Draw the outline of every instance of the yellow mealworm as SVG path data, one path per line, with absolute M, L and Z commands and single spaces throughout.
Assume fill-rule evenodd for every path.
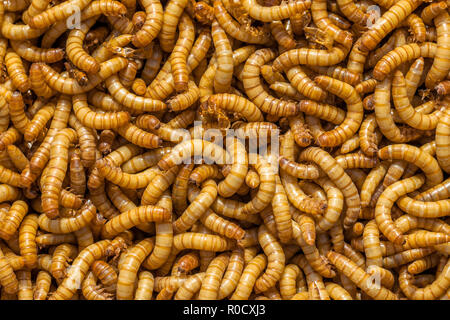
M 259 80 L 260 67 L 275 57 L 275 51 L 268 49 L 261 49 L 252 54 L 245 64 L 243 72 L 243 85 L 248 96 L 261 110 L 270 114 L 285 116 L 289 116 L 298 113 L 298 105 L 289 101 L 282 101 L 275 98 L 268 94 L 261 85 L 260 78 Z
M 337 253 L 330 251 L 327 256 L 334 265 L 348 277 L 359 287 L 370 296 L 375 299 L 384 300 L 398 300 L 395 294 L 389 290 L 381 286 L 380 284 L 374 283 L 370 276 L 350 260 L 347 258 Z
M 248 299 L 252 291 L 255 284 L 257 278 L 263 271 L 267 264 L 267 257 L 263 254 L 259 254 L 250 261 L 246 266 L 243 271 L 240 279 L 236 289 L 230 299 L 233 300 L 241 300 Z
M 82 251 L 78 255 L 73 262 L 72 265 L 64 279 L 50 298 L 50 300 L 68 300 L 72 298 L 81 283 L 78 282 L 82 281 L 88 272 L 91 265 L 94 261 L 100 259 L 106 255 L 106 249 L 108 249 L 113 242 L 110 240 L 103 240 L 89 246 Z
M 288 4 L 284 3 L 278 6 L 268 7 L 264 7 L 259 4 L 254 0 L 242 0 L 242 5 L 252 18 L 265 22 L 269 22 L 277 20 L 282 20 L 287 18 L 291 15 L 303 12 L 311 7 L 311 1 L 296 1 Z
M 450 172 L 450 156 L 448 142 L 448 137 L 450 133 L 450 113 L 447 107 L 441 115 L 438 123 L 436 129 L 436 157 L 440 165 L 445 172 Z
M 443 181 L 443 174 L 441 169 L 437 161 L 432 156 L 416 147 L 410 145 L 402 144 L 394 144 L 380 149 L 378 153 L 379 157 L 383 160 L 389 159 L 390 160 L 404 160 L 413 163 L 424 171 L 427 180 L 425 184 L 426 186 L 431 187 Z
M 301 153 L 300 159 L 305 160 L 313 161 L 321 167 L 323 171 L 327 173 L 331 180 L 341 189 L 348 207 L 344 221 L 344 226 L 348 228 L 355 222 L 359 214 L 360 208 L 360 198 L 355 185 L 335 160 L 326 152 L 318 148 L 310 147 Z
M 145 260 L 144 265 L 147 268 L 151 270 L 156 269 L 163 265 L 168 258 L 171 252 L 173 237 L 173 232 L 172 221 L 170 220 L 166 222 L 156 222 L 155 227 L 156 231 L 155 246 L 150 256 Z M 172 210 L 172 201 L 169 193 L 165 192 L 161 197 L 157 204 L 159 206 L 171 212 Z
M 229 260 L 229 253 L 223 253 L 212 260 L 205 272 L 205 275 L 202 281 L 202 285 L 199 292 L 198 299 L 201 300 L 213 300 L 217 299 L 219 289 L 222 278 Z

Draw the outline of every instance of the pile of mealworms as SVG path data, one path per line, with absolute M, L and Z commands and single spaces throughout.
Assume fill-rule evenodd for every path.
M 125 299 L 148 300 L 282 299 L 293 300 L 427 300 L 450 299 L 450 28 L 449 1 L 395 0 L 138 0 L 0 0 L 0 299 L 5 300 L 100 300 Z

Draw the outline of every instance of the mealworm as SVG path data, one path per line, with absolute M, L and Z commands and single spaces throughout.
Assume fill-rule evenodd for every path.
M 375 276 L 380 277 L 380 284 L 391 290 L 394 284 L 394 277 L 392 273 L 388 270 L 381 267 L 375 266 L 373 265 L 369 267 L 368 266 L 367 271 L 371 276 Z
M 263 32 L 263 30 L 258 29 L 251 26 L 248 27 L 237 22 L 236 22 L 228 12 L 221 0 L 214 0 L 214 15 L 220 25 L 225 31 L 226 33 L 230 35 L 234 38 L 241 41 L 253 44 L 264 44 L 270 41 L 269 35 Z
M 298 266 L 294 264 L 290 264 L 285 267 L 284 271 L 280 280 L 280 292 L 284 300 L 285 299 L 290 299 L 296 295 L 297 291 L 296 286 L 296 282 L 297 278 L 302 277 L 303 277 L 303 273 L 302 272 Z
M 153 274 L 147 271 L 141 271 L 139 274 L 138 283 L 135 294 L 135 300 L 151 300 L 153 289 L 154 283 L 154 279 Z
M 191 139 L 193 140 L 184 141 L 180 143 L 173 148 L 169 154 L 163 156 L 163 158 L 157 164 L 159 168 L 163 170 L 167 170 L 174 166 L 179 164 L 192 157 L 199 156 L 201 155 L 207 158 L 211 161 L 221 164 L 226 163 L 230 163 L 229 158 L 229 154 L 222 148 L 217 145 L 207 141 L 203 140 L 195 139 Z
M 5 58 L 5 64 L 9 75 L 14 85 L 19 91 L 23 93 L 27 92 L 30 88 L 30 83 L 29 78 L 25 70 L 23 62 L 20 57 L 16 52 L 8 49 Z
M 176 26 L 178 25 L 179 19 L 187 3 L 187 0 L 171 0 L 167 5 L 165 9 L 162 24 L 161 30 L 159 34 L 160 45 L 162 50 L 166 52 L 171 52 L 175 44 L 175 36 Z
M 103 288 L 100 288 L 100 286 L 96 285 L 97 279 L 93 272 L 88 272 L 81 285 L 82 292 L 84 297 L 88 300 L 112 300 L 112 294 L 106 292 L 105 293 Z
M 435 55 L 432 66 L 427 75 L 425 82 L 426 88 L 434 88 L 435 84 L 444 79 L 447 75 L 450 69 L 450 67 L 447 62 L 449 57 L 449 49 L 447 46 L 447 40 L 450 36 L 449 24 L 450 18 L 449 14 L 445 11 L 438 15 L 434 20 L 436 28 L 437 34 L 437 46 Z
M 0 114 L 1 118 L 0 123 L 0 132 L 4 132 L 8 129 L 9 123 L 9 111 L 7 103 L 5 99 L 3 98 L 1 99 L 0 100 Z
M 121 187 L 130 189 L 134 189 L 146 187 L 150 182 L 158 173 L 158 171 L 152 168 L 149 169 L 137 174 L 129 174 L 124 172 L 119 168 L 113 165 L 105 159 L 101 159 L 96 161 L 96 166 L 100 175 L 106 179 Z
M 448 211 L 448 207 L 450 204 L 449 200 L 441 200 L 433 202 L 426 202 L 415 200 L 406 196 L 402 196 L 404 197 L 399 198 L 397 204 L 399 208 L 411 215 L 420 217 L 433 218 L 437 217 L 446 216 Z
M 363 115 L 362 102 L 354 88 L 343 82 L 323 76 L 318 76 L 315 80 L 320 86 L 342 98 L 346 101 L 348 110 L 346 117 L 339 127 L 329 132 L 324 133 L 323 135 L 319 136 L 318 141 L 321 146 L 335 146 L 343 143 L 357 131 L 362 121 Z
M 101 260 L 97 260 L 91 266 L 93 274 L 101 281 L 103 285 L 107 287 L 110 286 L 115 285 L 117 282 L 117 275 L 115 270 L 107 263 Z
M 73 109 L 76 116 L 81 123 L 86 126 L 90 128 L 99 129 L 114 129 L 124 125 L 130 121 L 130 117 L 127 112 L 99 113 L 91 110 L 88 105 L 87 98 L 85 94 L 80 94 L 72 96 Z
M 88 76 L 89 79 L 86 85 L 82 86 L 74 79 L 66 78 L 57 73 L 53 68 L 43 63 L 38 63 L 45 80 L 50 88 L 62 93 L 72 95 L 86 92 L 92 89 L 105 79 L 110 79 L 110 76 L 125 68 L 127 63 L 125 58 L 119 57 L 115 57 L 111 59 L 101 63 L 99 72 Z
M 361 198 L 361 207 L 368 207 L 371 200 L 373 194 L 375 190 L 385 175 L 388 169 L 388 162 L 382 162 L 372 169 L 364 181 L 360 194 Z
M 254 286 L 258 276 L 262 273 L 267 264 L 267 259 L 264 254 L 260 254 L 255 257 L 248 263 L 244 269 L 237 285 L 236 289 L 230 299 L 233 300 L 243 300 L 248 299 Z
M 303 12 L 307 10 L 311 7 L 311 2 L 307 0 L 303 1 L 296 1 L 288 4 L 284 3 L 278 6 L 266 7 L 260 5 L 254 0 L 244 0 L 241 4 L 243 7 L 249 14 L 253 18 L 265 22 L 269 22 L 277 20 L 283 20 L 294 14 L 298 14 Z
M 11 267 L 7 261 L 4 255 L 2 250 L 0 248 L 0 282 L 6 293 L 12 294 L 17 292 L 19 288 L 19 284 L 16 276 Z
M 359 46 L 361 42 L 361 38 L 357 39 L 354 45 L 349 54 L 349 60 L 348 58 L 347 68 L 348 70 L 357 74 L 362 74 L 364 70 L 364 65 L 369 54 L 369 52 L 360 50 Z
M 176 212 L 179 213 L 183 212 L 188 206 L 187 201 L 188 183 L 190 174 L 193 170 L 194 164 L 187 164 L 182 166 L 178 173 L 173 185 L 172 191 L 172 195 L 173 205 Z
M 217 93 L 223 92 L 227 92 L 230 86 L 233 69 L 232 52 L 231 47 L 224 31 L 220 26 L 216 20 L 212 25 L 212 31 L 211 31 L 214 44 L 216 50 L 216 54 L 217 66 L 214 78 L 214 87 Z
M 195 33 L 194 32 L 194 27 L 191 19 L 185 14 L 180 16 L 179 33 L 180 35 L 171 54 L 170 59 L 172 71 L 176 92 L 182 92 L 187 90 L 188 84 L 188 72 L 186 64 L 187 57 L 191 49 L 194 42 Z
M 173 248 L 177 250 L 192 249 L 210 251 L 216 252 L 220 251 L 224 251 L 228 250 L 234 246 L 234 242 L 228 239 L 223 238 L 219 236 L 214 235 L 197 233 L 193 232 L 188 232 L 176 235 L 173 242 L 174 246 Z
M 410 60 L 416 59 L 420 57 L 429 58 L 434 58 L 436 53 L 437 47 L 434 43 L 426 42 L 420 45 L 414 43 L 412 44 L 407 44 L 400 46 L 389 52 L 380 59 L 376 64 L 373 71 L 373 77 L 378 80 L 381 81 L 401 64 Z
M 391 78 L 388 77 L 378 84 L 376 88 L 374 96 L 375 104 L 375 114 L 376 122 L 382 134 L 390 140 L 398 143 L 407 142 L 416 139 L 420 136 L 420 132 L 416 129 L 411 128 L 407 127 L 399 127 L 395 124 L 393 119 L 390 113 L 390 100 Z
M 102 240 L 91 245 L 80 252 L 73 262 L 71 267 L 68 271 L 67 275 L 50 298 L 50 300 L 66 300 L 71 299 L 80 285 L 79 281 L 83 281 L 91 265 L 94 261 L 102 258 L 106 253 L 106 249 L 108 249 L 113 242 L 110 240 Z
M 38 110 L 36 114 L 33 116 L 32 120 L 30 120 L 25 129 L 24 136 L 25 141 L 29 141 L 29 142 L 33 141 L 38 138 L 46 124 L 53 116 L 55 111 L 55 104 L 49 103 L 44 106 Z
M 414 197 L 414 199 L 422 201 L 436 201 L 448 198 L 449 196 L 449 187 L 450 180 L 446 179 L 445 181 L 421 193 Z
M 70 129 L 65 129 L 56 135 L 53 141 L 53 144 L 50 150 L 50 159 L 46 169 L 43 174 L 42 181 L 42 206 L 44 211 L 49 217 L 54 218 L 58 216 L 58 202 L 59 194 L 61 191 L 62 183 L 67 169 L 68 155 L 68 148 L 70 143 L 73 143 L 76 138 L 76 134 L 74 130 Z M 62 172 L 58 174 L 58 173 L 62 168 Z
M 142 206 L 125 212 L 115 217 L 110 220 L 103 226 L 102 231 L 102 237 L 107 238 L 111 238 L 132 227 L 146 222 L 163 222 L 168 220 L 172 217 L 167 210 L 163 208 L 154 206 L 151 206 Z
M 229 173 L 223 181 L 219 183 L 218 188 L 218 192 L 221 196 L 228 197 L 232 195 L 237 191 L 244 181 L 248 171 L 248 156 L 244 146 L 236 139 L 227 140 L 227 150 L 232 157 L 233 163 L 231 169 Z
M 0 150 L 2 151 L 4 150 L 6 146 L 13 144 L 17 141 L 21 139 L 21 134 L 18 130 L 13 127 L 9 127 L 8 130 L 0 135 Z
M 66 269 L 68 268 L 69 264 L 72 260 L 76 256 L 78 252 L 76 247 L 72 245 L 68 244 L 60 244 L 55 250 L 52 256 L 52 260 L 50 268 L 50 271 L 53 277 L 54 277 L 58 280 L 62 280 L 66 275 Z
M 157 46 L 153 48 L 152 55 L 146 62 L 142 71 L 141 76 L 144 81 L 148 84 L 155 78 L 159 68 L 162 58 L 162 52 L 160 47 L 158 46 Z
M 127 161 L 123 163 L 122 167 L 123 171 L 130 174 L 139 172 L 144 170 L 155 165 L 163 156 L 171 151 L 172 147 L 162 147 L 164 148 L 159 148 L 151 150 L 142 154 L 136 155 Z M 136 150 L 138 154 L 138 152 L 140 151 Z
M 225 253 L 218 256 L 213 260 L 212 260 L 207 269 L 204 277 L 202 281 L 202 285 L 199 292 L 198 297 L 199 300 L 213 300 L 217 299 L 219 289 L 222 277 L 228 263 L 229 259 L 229 253 Z
M 337 3 L 339 7 L 339 8 L 346 17 L 350 20 L 356 23 L 361 25 L 365 25 L 370 16 L 355 5 L 355 2 L 351 0 L 338 0 Z
M 73 192 L 77 195 L 83 196 L 85 192 L 86 188 L 86 177 L 83 166 L 81 162 L 80 152 L 79 149 L 75 149 L 71 156 L 70 161 L 69 171 L 70 175 L 70 185 Z
M 423 176 L 415 176 L 410 178 L 397 182 L 387 187 L 378 200 L 375 209 L 375 218 L 380 231 L 391 241 L 396 244 L 404 244 L 405 238 L 392 221 L 389 215 L 390 211 L 394 202 L 401 196 L 416 189 L 422 185 L 424 181 Z M 394 192 L 394 197 L 390 194 Z
M 330 251 L 327 256 L 333 264 L 359 287 L 366 293 L 370 296 L 375 299 L 382 300 L 398 300 L 394 293 L 378 284 L 374 284 L 370 278 L 370 276 L 350 260 L 347 258 L 337 253 Z
M 46 30 L 45 28 L 39 29 L 34 28 L 27 24 L 14 24 L 15 18 L 14 13 L 6 13 L 3 17 L 3 22 L 1 30 L 4 37 L 8 39 L 17 40 L 25 40 L 32 39 L 38 37 L 43 34 Z
M 368 157 L 360 153 L 352 153 L 348 154 L 342 155 L 336 157 L 335 159 L 338 164 L 343 168 L 345 169 L 358 168 L 371 168 L 375 167 L 378 163 L 378 159 Z
M 333 39 L 337 42 L 347 47 L 351 45 L 352 41 L 352 38 L 349 32 L 341 30 L 341 29 L 331 22 L 327 15 L 326 1 L 322 0 L 314 0 L 311 5 L 311 15 L 315 24 L 322 30 L 323 30 L 328 34 L 332 35 Z
M 303 237 L 302 230 L 299 225 L 293 222 L 293 227 L 294 237 L 296 241 L 301 247 L 309 264 L 314 270 L 316 272 L 322 276 L 333 277 L 335 274 L 334 270 L 332 269 L 327 261 L 314 244 L 312 245 L 306 243 Z M 304 223 L 301 219 L 297 219 L 301 222 Z
M 272 35 L 278 43 L 281 46 L 287 49 L 291 49 L 295 48 L 296 44 L 296 42 L 294 38 L 289 35 L 281 21 L 273 21 L 270 23 L 270 27 Z
M 44 77 L 42 73 L 41 69 L 39 65 L 35 63 L 33 63 L 30 68 L 29 70 L 29 74 L 30 84 L 31 88 L 36 94 L 45 98 L 49 98 L 53 96 L 56 92 L 48 86 L 44 80 Z
M 134 94 L 130 92 L 120 83 L 119 79 L 115 74 L 106 79 L 105 83 L 108 90 L 115 100 L 122 104 L 126 107 L 133 111 L 146 112 L 152 112 L 164 110 L 167 107 L 166 104 L 161 101 L 134 95 Z
M 310 147 L 301 153 L 300 158 L 302 160 L 312 161 L 317 163 L 343 193 L 347 207 L 346 216 L 344 220 L 344 226 L 349 227 L 355 222 L 359 214 L 360 198 L 356 187 L 349 177 L 332 157 L 324 151 L 318 148 Z
M 421 2 L 417 1 L 403 0 L 395 4 L 386 11 L 381 18 L 377 20 L 370 30 L 363 34 L 361 42 L 359 46 L 361 50 L 368 51 L 373 50 L 382 39 L 403 20 L 413 11 L 419 6 Z
M 76 238 L 78 246 L 78 251 L 80 252 L 81 251 L 90 245 L 94 243 L 94 232 L 97 235 L 99 232 L 96 231 L 96 228 L 100 228 L 94 224 L 98 223 L 101 226 L 104 221 L 102 220 L 101 219 L 99 223 L 97 218 L 102 216 L 97 214 L 95 218 L 91 221 L 89 226 L 85 226 L 78 230 L 74 231 L 74 234 Z
M 156 269 L 163 265 L 168 258 L 171 252 L 173 236 L 173 232 L 172 221 L 170 220 L 166 222 L 156 222 L 155 225 L 156 233 L 155 246 L 150 256 L 145 260 L 144 265 L 147 268 L 151 270 Z M 172 210 L 172 201 L 168 192 L 165 192 L 157 203 L 157 205 L 171 212 Z
M 333 300 L 353 300 L 352 297 L 349 292 L 342 287 L 337 284 L 327 282 L 329 283 L 325 283 L 326 289 L 328 293 Z
M 48 272 L 41 270 L 38 274 L 36 279 L 36 283 L 33 294 L 33 299 L 36 300 L 46 300 L 47 297 L 50 290 L 51 282 L 51 276 Z
M 166 18 L 161 4 L 159 1 L 153 0 L 142 0 L 141 3 L 145 12 L 145 20 L 141 28 L 134 34 L 132 42 L 138 48 L 147 46 L 158 34 L 160 30 L 164 30 L 162 28 L 164 24 L 164 17 L 165 19 L 166 28 L 167 28 L 169 16 Z M 165 10 L 169 10 L 168 8 Z
M 439 261 L 439 256 L 434 254 L 433 254 L 420 259 L 419 259 L 409 264 L 407 269 L 410 274 L 419 274 L 428 269 L 433 267 L 437 265 Z
M 319 87 L 311 80 L 309 78 L 305 72 L 299 67 L 294 67 L 286 71 L 286 75 L 291 83 L 300 93 L 309 98 L 313 100 L 321 101 L 325 99 L 327 95 L 326 92 Z
M 221 108 L 230 112 L 235 112 L 240 114 L 248 121 L 262 121 L 263 119 L 262 114 L 256 105 L 244 98 L 233 94 L 228 94 L 216 94 L 209 97 L 207 101 L 208 105 L 212 105 L 216 107 Z
M 64 55 L 64 51 L 59 48 L 55 48 L 45 49 L 39 48 L 30 44 L 29 41 L 18 41 L 10 40 L 11 46 L 17 54 L 27 61 L 34 62 L 40 62 L 53 63 L 63 59 Z
M 171 71 L 171 64 L 169 60 L 161 69 L 159 73 L 147 89 L 146 96 L 156 99 L 164 99 L 170 95 L 175 89 L 173 78 Z M 210 46 L 212 39 L 210 33 L 203 29 L 197 38 L 187 58 L 186 65 L 189 73 L 196 68 L 205 56 Z M 192 88 L 197 88 L 192 85 L 192 82 L 188 82 L 188 92 L 190 86 L 192 91 L 196 92 Z
M 195 251 L 193 251 L 181 256 L 174 265 L 173 268 L 175 268 L 175 275 L 186 274 L 198 267 L 200 262 L 199 259 L 199 254 Z
M 450 113 L 447 107 L 443 112 L 440 117 L 439 121 L 436 127 L 436 157 L 438 162 L 442 169 L 446 172 L 450 172 L 450 155 L 448 151 L 449 148 L 448 143 L 448 137 L 450 133 Z
M 317 201 L 306 196 L 296 183 L 296 179 L 292 176 L 286 173 L 282 170 L 280 174 L 281 180 L 286 191 L 289 201 L 297 208 L 309 213 L 316 214 L 321 214 L 326 208 L 328 206 L 321 201 Z M 282 142 L 282 148 L 289 143 L 292 147 L 294 143 L 292 135 L 288 131 L 288 134 L 284 138 Z M 285 152 L 283 150 L 282 155 L 285 156 Z
M 76 242 L 76 240 L 73 234 L 69 233 L 70 234 L 57 234 L 50 233 L 46 234 L 43 234 L 36 237 L 35 240 L 38 245 L 38 246 L 43 247 L 47 246 L 58 245 L 63 243 L 67 243 L 72 244 Z
M 289 69 L 295 65 L 304 64 L 316 66 L 328 66 L 336 64 L 343 60 L 345 56 L 348 52 L 349 48 L 339 44 L 329 50 L 313 49 L 305 48 L 297 49 L 293 49 L 285 52 L 280 55 L 275 59 L 273 63 L 273 67 L 274 71 L 281 71 Z
M 370 220 L 365 226 L 363 235 L 363 239 L 364 249 L 366 257 L 366 267 L 376 266 L 381 267 L 382 265 L 382 254 L 381 249 L 379 245 L 379 232 L 377 224 L 375 220 Z
M 431 300 L 435 299 L 443 294 L 448 287 L 449 283 L 448 274 L 449 264 L 447 263 L 444 268 L 443 272 L 430 284 L 423 288 L 418 288 L 410 282 L 414 277 L 410 274 L 409 274 L 406 267 L 403 267 L 400 271 L 399 280 L 399 284 L 402 290 L 408 298 L 416 300 L 420 299 L 423 300 Z
M 138 270 L 141 264 L 148 254 L 152 251 L 154 244 L 154 240 L 149 238 L 142 240 L 137 244 L 132 247 L 128 252 L 123 263 L 119 269 L 119 273 L 117 283 L 117 289 L 116 293 L 117 299 L 122 300 L 129 300 L 133 298 L 134 285 Z
M 267 269 L 264 274 L 257 279 L 255 283 L 255 287 L 259 292 L 263 292 L 270 288 L 273 284 L 279 280 L 281 276 L 285 262 L 285 257 L 280 245 L 272 235 L 268 231 L 266 227 L 262 226 L 258 230 L 258 240 L 266 255 L 268 260 Z
M 432 253 L 435 250 L 432 248 L 417 248 L 403 251 L 390 256 L 383 257 L 383 266 L 386 268 L 392 268 L 400 266 L 408 263 L 415 260 L 419 259 Z
M 163 193 L 164 191 L 168 189 L 175 179 L 176 175 L 178 171 L 178 167 L 173 167 L 166 172 L 162 172 L 157 174 L 147 186 L 142 195 L 141 203 L 144 205 L 151 204 L 155 204 Z
M 17 277 L 19 284 L 19 288 L 17 294 L 18 301 L 19 300 L 32 300 L 33 298 L 33 293 L 31 277 L 31 272 L 29 271 L 22 270 L 17 272 Z
M 144 80 L 140 78 L 136 78 L 133 82 L 131 87 L 134 93 L 138 95 L 143 96 L 145 93 L 147 88 L 146 84 Z
M 416 147 L 410 145 L 400 144 L 388 146 L 379 150 L 378 155 L 383 160 L 389 159 L 404 160 L 413 163 L 424 171 L 427 180 L 425 184 L 426 186 L 431 187 L 443 181 L 443 175 L 442 171 L 437 162 L 432 156 Z
M 275 193 L 275 189 L 276 185 L 275 180 L 273 169 L 270 164 L 261 156 L 257 155 L 256 163 L 253 166 L 257 172 L 259 176 L 260 180 L 259 189 L 257 193 L 250 202 L 246 203 L 240 210 L 242 213 L 251 214 L 259 212 L 270 204 L 272 198 Z
M 205 272 L 199 272 L 201 273 L 197 273 L 191 277 L 190 277 L 185 281 L 183 283 L 178 290 L 174 298 L 176 300 L 188 300 L 192 298 L 200 289 L 201 288 L 203 279 L 205 275 Z
M 275 52 L 270 49 L 261 49 L 254 52 L 246 62 L 243 71 L 243 84 L 247 95 L 261 110 L 270 114 L 282 116 L 288 116 L 297 114 L 299 109 L 299 105 L 289 101 L 282 101 L 275 98 L 268 94 L 261 85 L 260 78 L 259 80 L 260 67 L 275 57 Z
M 202 189 L 198 195 L 192 203 L 188 206 L 180 217 L 173 223 L 174 231 L 178 233 L 184 232 L 190 228 L 206 211 L 215 199 L 217 195 L 217 187 L 216 183 L 212 180 L 206 180 L 202 185 Z
M 144 24 L 146 16 L 146 15 L 145 11 L 137 11 L 133 14 L 132 21 L 132 22 L 137 30 L 141 29 Z
M 421 17 L 425 24 L 432 25 L 432 20 L 436 17 L 446 9 L 448 5 L 445 1 L 439 1 L 441 2 L 432 3 L 423 9 L 421 13 Z
M 21 200 L 18 200 L 13 203 L 6 216 L 2 217 L 1 222 L 0 235 L 2 239 L 8 240 L 12 237 L 14 233 L 18 230 L 21 223 L 28 212 L 28 207 L 27 203 Z
M 279 176 L 276 176 L 276 186 L 275 193 L 272 199 L 272 205 L 273 213 L 279 237 L 281 242 L 286 243 L 291 239 L 292 235 L 292 231 L 291 216 L 289 208 L 288 198 Z
M 330 300 L 321 276 L 314 271 L 306 259 L 303 255 L 297 255 L 291 259 L 292 261 L 299 265 L 303 271 L 306 277 L 308 294 L 311 300 Z M 305 299 L 304 296 L 298 297 L 293 296 L 297 299 Z
M 406 86 L 405 80 L 401 71 L 397 71 L 394 76 L 392 84 L 392 96 L 394 103 L 394 105 L 400 117 L 409 125 L 414 128 L 421 130 L 431 130 L 435 128 L 438 122 L 441 112 L 438 110 L 428 115 L 424 115 L 414 110 L 410 103 L 407 95 Z
M 80 209 L 80 213 L 74 217 L 68 217 L 51 220 L 44 214 L 40 214 L 38 221 L 40 228 L 46 231 L 54 233 L 70 233 L 76 231 L 80 229 L 89 223 L 93 218 L 95 214 L 95 206 L 88 200 L 85 205 Z
M 87 33 L 89 29 L 93 26 L 96 21 L 96 18 L 90 18 L 82 23 L 79 29 L 73 29 L 69 34 L 66 44 L 66 50 L 68 57 L 73 64 L 80 69 L 88 73 L 98 73 L 100 69 L 100 65 L 96 59 L 91 56 L 84 50 L 82 46 Z

